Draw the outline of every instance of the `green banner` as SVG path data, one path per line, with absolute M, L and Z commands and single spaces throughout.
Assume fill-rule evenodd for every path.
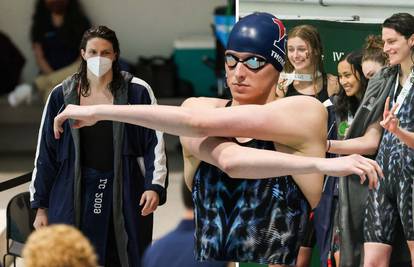
M 374 24 L 350 22 L 340 22 L 316 20 L 282 20 L 288 31 L 295 26 L 305 24 L 310 24 L 317 28 L 320 34 L 324 52 L 324 65 L 325 71 L 337 75 L 337 62 L 341 56 L 355 50 L 361 50 L 367 36 L 371 34 L 377 35 L 381 33 L 381 24 Z

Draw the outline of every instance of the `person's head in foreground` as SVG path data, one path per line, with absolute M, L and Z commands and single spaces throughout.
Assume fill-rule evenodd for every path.
M 24 262 L 26 267 L 97 267 L 97 258 L 93 248 L 89 241 L 80 231 L 73 227 L 68 225 L 57 225 L 59 224 L 41 228 L 33 232 L 29 237 L 23 250 L 23 254 Z
M 273 100 L 275 94 L 274 87 L 279 78 L 279 74 L 283 69 L 285 62 L 286 33 L 283 23 L 273 15 L 261 12 L 249 15 L 240 19 L 233 28 L 230 34 L 225 57 L 226 80 L 231 92 L 235 104 L 263 104 Z

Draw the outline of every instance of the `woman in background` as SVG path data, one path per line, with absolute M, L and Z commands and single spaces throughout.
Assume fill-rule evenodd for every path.
M 367 87 L 368 81 L 365 77 L 362 68 L 362 52 L 352 52 L 341 58 L 338 64 L 338 78 L 340 86 L 340 90 L 338 94 L 334 99 L 334 103 L 337 120 L 337 137 L 340 139 L 346 139 L 348 127 L 352 124 L 356 113 L 364 96 Z M 330 255 L 334 257 L 336 266 L 340 266 L 340 246 L 341 236 L 339 224 L 339 210 L 336 208 L 335 210 L 331 251 Z M 328 140 L 328 149 L 330 153 L 343 154 L 344 151 L 342 151 L 337 147 L 341 145 L 346 146 L 348 141 Z M 369 135 L 380 135 L 381 131 L 376 123 L 375 127 L 369 128 L 366 133 Z M 369 155 L 373 152 L 361 151 L 363 150 L 353 153 L 361 153 L 364 155 Z M 341 203 L 341 197 L 340 193 L 341 187 L 339 182 L 338 202 Z M 356 228 L 362 230 L 362 220 Z M 373 148 L 378 144 L 372 144 Z M 367 149 L 371 149 L 368 145 Z M 363 205 L 362 201 L 359 205 Z
M 164 144 L 162 133 L 134 125 L 104 121 L 94 126 L 74 131 L 67 123 L 65 132 L 60 140 L 55 139 L 53 133 L 53 119 L 66 105 L 71 104 L 92 107 L 103 103 L 112 107 L 122 104 L 155 104 L 156 100 L 148 84 L 128 73 L 121 72 L 118 62 L 120 54 L 119 42 L 114 31 L 104 26 L 96 26 L 86 31 L 81 42 L 81 63 L 79 71 L 66 79 L 53 90 L 47 101 L 42 118 L 32 181 L 30 187 L 32 208 L 38 209 L 34 224 L 36 229 L 50 224 L 61 223 L 76 225 L 95 247 L 100 265 L 107 266 L 140 266 L 140 257 L 152 240 L 153 211 L 166 201 L 167 171 Z
M 380 50 L 382 46 L 383 41 L 379 41 L 377 37 L 368 37 L 364 51 L 364 55 L 363 60 L 373 62 L 377 67 L 364 72 L 370 79 L 365 93 L 361 103 L 358 109 L 355 113 L 353 122 L 348 129 L 347 124 L 343 124 L 342 131 L 346 130 L 346 135 L 344 141 L 330 141 L 330 151 L 345 155 L 355 153 L 359 153 L 363 155 L 370 155 L 374 158 L 377 153 L 381 137 L 383 132 L 379 124 L 383 113 L 385 101 L 393 85 L 393 79 L 390 78 L 395 71 L 396 67 L 388 68 L 380 68 L 380 64 L 388 64 L 388 56 L 394 53 Z M 363 239 L 361 238 L 365 232 L 363 228 L 364 215 L 363 211 L 368 197 L 369 192 L 366 185 L 361 186 L 352 179 L 341 179 L 339 185 L 339 219 L 340 231 L 341 266 L 346 267 L 360 265 L 363 261 L 362 257 L 363 247 L 362 245 Z M 392 243 L 394 250 L 391 260 L 392 266 L 403 266 L 409 259 L 409 255 L 406 243 L 397 242 Z M 401 224 L 397 222 L 396 240 L 401 240 L 403 237 Z M 384 51 L 388 54 L 384 55 Z M 376 69 L 377 74 L 374 73 Z
M 369 35 L 366 39 L 362 53 L 363 53 L 362 62 L 362 68 L 365 78 L 369 80 L 382 68 L 388 65 L 388 58 L 387 54 L 383 51 L 384 43 L 382 40 L 380 35 Z
M 385 176 L 377 188 L 369 193 L 364 222 L 364 236 L 365 240 L 364 247 L 365 251 L 364 266 L 388 266 L 391 258 L 392 247 L 398 225 L 402 226 L 405 240 L 411 255 L 412 267 L 414 256 L 414 230 L 412 205 L 413 207 L 413 187 L 414 169 L 413 165 L 414 151 L 403 142 L 401 142 L 398 136 L 387 130 L 382 137 L 376 161 L 383 167 Z M 384 43 L 384 52 L 388 54 L 390 67 L 382 70 L 378 75 L 388 82 L 385 87 L 389 94 L 388 103 L 392 103 L 392 112 L 399 121 L 402 128 L 411 133 L 414 129 L 414 111 L 413 107 L 414 99 L 413 89 L 414 49 L 414 16 L 407 13 L 397 13 L 386 19 L 382 26 L 382 39 Z
M 315 27 L 311 25 L 300 25 L 291 29 L 288 34 L 287 49 L 287 53 L 288 59 L 284 68 L 285 72 L 281 74 L 282 79 L 277 88 L 277 94 L 281 97 L 287 97 L 297 95 L 303 95 L 313 97 L 319 100 L 328 109 L 328 139 L 336 139 L 335 124 L 335 117 L 333 107 L 329 97 L 338 92 L 338 83 L 337 79 L 334 75 L 328 74 L 324 71 L 322 56 L 323 56 L 323 49 L 321 39 L 319 33 Z M 299 252 L 296 265 L 298 267 L 304 267 L 309 266 L 312 252 L 312 248 L 315 244 L 316 240 L 322 238 L 316 238 L 315 233 L 313 220 L 315 211 L 311 211 L 309 215 L 309 222 L 306 230 L 305 237 Z M 318 219 L 323 219 L 321 218 L 326 215 L 318 214 Z M 325 190 L 331 187 L 325 183 Z
M 341 58 L 338 64 L 338 77 L 340 86 L 340 90 L 334 101 L 336 111 L 338 118 L 338 137 L 342 139 L 346 137 L 346 131 L 351 124 L 358 108 L 365 93 L 368 82 L 362 70 L 362 54 L 359 52 L 351 52 L 351 53 Z M 333 150 L 331 141 L 331 151 Z
M 338 92 L 338 83 L 336 77 L 330 74 L 327 74 L 324 70 L 322 57 L 323 53 L 322 43 L 318 32 L 316 28 L 310 25 L 302 25 L 294 27 L 288 34 L 287 51 L 288 59 L 285 66 L 284 73 L 281 74 L 281 81 L 278 85 L 278 96 L 306 95 L 313 96 L 323 103 L 332 95 Z
M 30 34 L 33 51 L 39 71 L 39 75 L 35 79 L 33 84 L 22 84 L 16 87 L 14 91 L 9 94 L 8 98 L 10 105 L 16 106 L 24 102 L 30 102 L 33 94 L 33 90 L 38 90 L 45 101 L 53 88 L 67 77 L 75 72 L 79 67 L 80 62 L 79 47 L 83 34 L 90 26 L 90 22 L 77 0 L 37 0 L 33 17 Z

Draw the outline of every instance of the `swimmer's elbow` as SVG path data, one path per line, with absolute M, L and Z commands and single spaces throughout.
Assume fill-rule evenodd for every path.
M 367 142 L 366 144 L 365 151 L 364 150 L 361 154 L 365 155 L 369 155 L 371 156 L 376 154 L 379 146 L 379 142 L 374 141 L 376 140 L 371 140 L 371 142 Z
M 380 145 L 381 138 L 381 134 L 379 132 L 375 131 L 370 131 L 370 132 L 363 135 L 361 144 L 363 144 L 361 148 L 362 148 L 363 152 L 362 150 L 359 154 L 366 155 L 374 155 L 377 153 L 379 145 Z
M 196 137 L 202 137 L 214 135 L 212 131 L 214 127 L 212 126 L 213 122 L 209 118 L 208 113 L 204 110 L 200 108 L 200 99 L 192 97 L 184 101 L 181 106 L 186 109 L 184 120 L 183 124 L 188 128 L 191 133 L 191 136 Z
M 187 125 L 189 126 L 191 131 L 195 137 L 202 137 L 211 136 L 211 132 L 210 130 L 211 128 L 209 123 L 201 116 L 194 115 L 194 116 L 189 116 Z
M 239 160 L 237 156 L 229 151 L 223 151 L 220 155 L 217 161 L 218 167 L 225 173 L 232 178 L 243 178 L 243 171 L 242 167 L 243 163 Z

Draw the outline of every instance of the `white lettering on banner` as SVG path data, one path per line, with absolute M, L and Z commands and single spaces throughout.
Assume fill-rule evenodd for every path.
M 285 62 L 284 58 L 283 58 L 276 52 L 272 50 L 271 52 L 271 56 L 277 60 L 282 66 L 283 64 L 284 66 Z
M 339 60 L 341 57 L 342 56 L 346 53 L 342 52 L 333 52 L 333 61 L 339 61 Z

